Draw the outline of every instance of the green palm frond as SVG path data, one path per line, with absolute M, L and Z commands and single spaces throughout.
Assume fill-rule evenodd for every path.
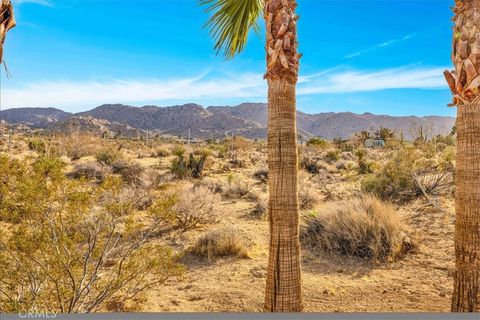
M 242 51 L 245 47 L 250 29 L 254 29 L 257 33 L 259 31 L 258 18 L 262 12 L 263 6 L 263 0 L 200 0 L 200 4 L 207 7 L 205 11 L 208 13 L 213 13 L 204 26 L 209 28 L 211 34 L 215 41 L 215 48 L 219 54 L 221 51 L 227 58 L 231 58 Z

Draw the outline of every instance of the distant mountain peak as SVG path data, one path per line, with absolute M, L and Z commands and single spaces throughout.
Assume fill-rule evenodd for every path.
M 265 138 L 266 132 L 268 111 L 267 104 L 246 102 L 235 106 L 210 106 L 206 108 L 194 103 L 165 107 L 150 105 L 137 107 L 121 104 L 104 104 L 89 111 L 73 114 L 54 108 L 25 108 L 4 110 L 0 114 L 0 118 L 11 124 L 24 123 L 33 127 L 42 128 L 55 128 L 59 130 L 75 127 L 83 127 L 98 131 L 103 126 L 110 130 L 115 127 L 132 135 L 139 134 L 146 130 L 172 134 L 186 137 L 190 133 L 193 137 L 212 138 L 221 138 L 232 134 L 245 136 L 251 138 Z M 423 126 L 431 131 L 431 135 L 448 134 L 456 121 L 453 117 L 443 117 L 439 116 L 419 117 L 412 116 L 398 117 L 383 115 L 375 115 L 368 112 L 361 114 L 349 112 L 330 112 L 314 114 L 309 114 L 297 111 L 298 130 L 304 137 L 317 136 L 328 139 L 339 138 L 347 138 L 360 131 L 386 127 L 399 132 L 403 132 L 406 139 L 410 139 L 414 129 Z

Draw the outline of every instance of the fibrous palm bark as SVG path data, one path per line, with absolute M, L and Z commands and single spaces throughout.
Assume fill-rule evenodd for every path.
M 451 308 L 453 312 L 480 312 L 480 89 L 480 0 L 456 0 L 454 10 L 454 34 L 452 59 L 456 70 L 452 72 L 445 71 L 446 79 L 454 96 L 452 104 L 457 106 L 457 135 L 456 190 L 455 203 L 456 215 L 455 238 L 456 268 L 454 279 L 454 287 Z
M 11 0 L 1 0 L 0 11 L 0 63 L 3 63 L 3 48 L 7 32 L 15 26 L 14 12 Z
M 296 99 L 296 85 L 298 77 L 299 56 L 298 51 L 295 9 L 297 5 L 295 0 L 267 0 L 264 5 L 264 13 L 266 24 L 266 30 L 267 72 L 265 76 L 268 82 L 268 111 L 269 115 L 268 136 L 268 157 L 269 179 L 270 246 L 264 310 L 271 312 L 299 312 L 303 309 L 301 286 L 299 231 L 299 214 L 297 190 Z

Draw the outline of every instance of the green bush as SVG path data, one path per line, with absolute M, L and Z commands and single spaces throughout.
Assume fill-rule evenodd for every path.
M 115 162 L 120 160 L 121 158 L 120 152 L 111 148 L 105 148 L 101 150 L 96 154 L 96 158 L 99 163 L 106 166 L 112 166 Z
M 415 164 L 418 156 L 413 148 L 405 148 L 393 154 L 390 160 L 381 167 L 379 171 L 365 178 L 362 182 L 362 190 L 368 193 L 374 194 L 384 200 L 389 200 L 397 202 L 402 202 L 411 200 L 420 195 L 421 193 L 416 184 L 412 174 L 417 167 Z
M 42 154 L 46 153 L 47 149 L 46 143 L 42 140 L 37 138 L 29 141 L 28 144 L 29 149 L 38 153 L 38 154 Z
M 340 151 L 338 150 L 328 150 L 324 158 L 324 160 L 328 163 L 333 163 L 339 160 L 340 158 Z
M 315 137 L 313 138 L 312 138 L 307 142 L 307 146 L 313 146 L 317 147 L 322 148 L 326 147 L 328 145 L 327 141 L 321 138 Z

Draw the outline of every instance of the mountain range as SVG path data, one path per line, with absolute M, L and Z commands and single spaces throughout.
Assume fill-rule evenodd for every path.
M 10 124 L 24 124 L 34 128 L 57 132 L 71 132 L 84 131 L 102 133 L 106 131 L 119 132 L 125 136 L 137 136 L 148 131 L 154 133 L 176 135 L 186 137 L 190 133 L 191 137 L 206 138 L 221 138 L 231 135 L 239 135 L 251 138 L 265 138 L 267 123 L 267 105 L 263 103 L 244 103 L 237 106 L 212 106 L 205 108 L 197 104 L 189 104 L 167 107 L 150 106 L 138 107 L 119 104 L 108 104 L 100 106 L 88 111 L 74 114 L 53 108 L 19 108 L 0 111 L 0 119 Z M 405 139 L 412 139 L 415 131 L 422 127 L 430 136 L 449 133 L 455 122 L 454 117 L 432 116 L 423 117 L 409 116 L 398 117 L 383 115 L 375 115 L 370 113 L 358 114 L 349 112 L 308 114 L 298 110 L 297 115 L 297 123 L 299 134 L 306 138 L 316 136 L 328 139 L 341 138 L 345 139 L 362 130 L 375 130 L 382 126 L 394 130 L 398 133 L 403 132 Z

